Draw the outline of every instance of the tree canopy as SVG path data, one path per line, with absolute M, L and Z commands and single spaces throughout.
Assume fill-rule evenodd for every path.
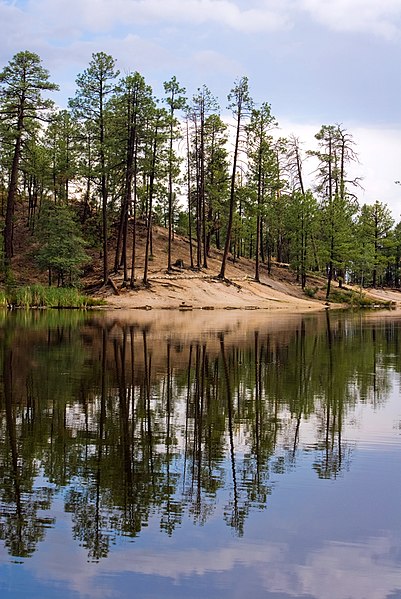
M 328 299 L 333 282 L 400 286 L 400 226 L 394 223 L 384 198 L 371 198 L 369 204 L 360 206 L 357 150 L 351 133 L 341 123 L 323 125 L 316 134 L 316 147 L 306 149 L 295 135 L 282 139 L 270 102 L 255 103 L 247 77 L 238 78 L 228 95 L 228 106 L 222 109 L 211 91 L 204 84 L 190 97 L 174 75 L 164 83 L 164 98 L 157 99 L 142 73 L 134 72 L 120 76 L 115 59 L 102 51 L 92 55 L 88 68 L 76 77 L 76 92 L 66 108 L 56 108 L 47 95 L 57 87 L 36 54 L 26 51 L 16 54 L 0 73 L 0 192 L 2 200 L 4 277 L 12 271 L 13 240 L 16 218 L 26 221 L 26 237 L 43 230 L 37 261 L 65 281 L 65 273 L 70 267 L 73 280 L 78 275 L 74 265 L 59 267 L 52 261 L 56 253 L 82 263 L 82 239 L 102 256 L 102 282 L 107 285 L 109 274 L 123 271 L 123 285 L 136 287 L 139 278 L 148 285 L 149 262 L 153 255 L 153 229 L 155 222 L 168 228 L 166 272 L 173 273 L 175 232 L 189 236 L 189 264 L 194 270 L 208 269 L 208 260 L 212 246 L 222 251 L 220 278 L 225 278 L 227 259 L 252 258 L 255 262 L 255 280 L 259 282 L 262 271 L 269 272 L 273 260 L 291 265 L 304 289 L 310 272 L 325 276 Z M 139 261 L 137 249 L 138 230 L 145 225 L 146 251 Z M 75 240 L 75 249 L 62 247 L 69 237 Z M 66 223 L 58 231 L 55 215 Z M 114 265 L 108 256 L 114 251 Z M 74 221 L 74 232 L 69 232 Z

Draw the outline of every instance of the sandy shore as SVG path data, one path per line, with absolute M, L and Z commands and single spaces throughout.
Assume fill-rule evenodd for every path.
M 153 239 L 154 254 L 149 264 L 149 285 L 146 289 L 141 283 L 144 271 L 139 266 L 143 260 L 143 249 L 138 251 L 138 267 L 136 273 L 139 287 L 135 290 L 124 288 L 122 284 L 122 273 L 113 276 L 113 281 L 118 291 L 118 296 L 109 286 L 99 294 L 107 301 L 108 309 L 117 310 L 159 309 L 166 310 L 262 310 L 298 313 L 323 310 L 329 308 L 343 308 L 343 305 L 327 304 L 320 293 L 320 299 L 310 298 L 304 293 L 287 265 L 273 262 L 269 273 L 265 264 L 260 265 L 260 282 L 255 281 L 255 266 L 253 261 L 246 258 L 234 261 L 229 258 L 226 265 L 226 280 L 222 280 L 217 277 L 221 267 L 221 253 L 212 248 L 208 260 L 208 267 L 198 271 L 188 268 L 188 240 L 179 236 L 175 237 L 173 245 L 173 265 L 175 260 L 185 263 L 185 267 L 172 269 L 168 274 L 166 270 L 166 231 L 160 227 L 155 227 Z M 370 294 L 378 299 L 395 302 L 397 307 L 401 307 L 401 293 L 393 290 L 372 290 Z M 311 288 L 324 287 L 325 281 L 311 278 L 307 283 Z
M 329 304 L 325 302 L 306 298 L 299 285 L 277 278 L 265 276 L 259 284 L 249 276 L 233 277 L 231 283 L 219 280 L 209 275 L 199 274 L 167 275 L 163 273 L 152 273 L 149 289 L 121 290 L 119 295 L 113 295 L 110 288 L 104 293 L 107 304 L 100 319 L 102 323 L 107 322 L 108 329 L 118 336 L 123 330 L 146 331 L 148 341 L 159 360 L 164 361 L 166 353 L 165 342 L 174 340 L 184 344 L 202 342 L 219 352 L 219 342 L 215 332 L 224 333 L 225 343 L 252 342 L 255 332 L 284 336 L 289 335 L 302 324 L 307 327 L 327 327 L 326 318 L 319 318 L 319 313 L 329 310 L 344 309 L 345 304 Z M 401 318 L 401 292 L 379 290 L 371 296 L 395 302 L 395 310 L 361 311 L 362 318 Z M 180 354 L 176 360 L 184 359 Z
M 228 281 L 222 281 L 213 276 L 197 275 L 189 276 L 159 275 L 151 278 L 149 288 L 140 288 L 136 290 L 120 289 L 119 295 L 114 295 L 110 289 L 104 295 L 108 308 L 128 310 L 136 309 L 193 310 L 237 310 L 264 310 L 286 312 L 300 312 L 317 311 L 329 308 L 334 309 L 344 308 L 344 305 L 332 304 L 306 297 L 298 285 L 272 279 L 263 278 L 259 284 L 247 276 L 233 278 Z M 381 289 L 371 289 L 366 291 L 369 295 L 382 301 L 391 301 L 396 310 L 401 310 L 401 291 Z
M 171 276 L 160 275 L 151 277 L 149 288 L 141 288 L 136 291 L 120 289 L 119 295 L 113 295 L 109 290 L 105 298 L 110 309 L 147 309 L 212 310 L 216 309 L 269 310 L 291 312 L 298 312 L 322 310 L 327 307 L 324 302 L 301 297 L 302 293 L 299 287 L 289 285 L 279 281 L 267 280 L 257 283 L 246 276 L 223 281 L 211 276 Z

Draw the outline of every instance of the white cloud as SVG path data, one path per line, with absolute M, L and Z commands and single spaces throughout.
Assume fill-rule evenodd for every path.
M 400 32 L 401 8 L 400 0 L 299 0 L 299 7 L 311 15 L 311 17 L 331 29 L 339 31 L 358 32 L 363 32 L 372 33 L 390 39 L 396 38 Z
M 10 53 L 10 49 L 26 47 L 26 40 L 55 39 L 58 45 L 85 38 L 88 34 L 94 35 L 112 31 L 122 27 L 137 34 L 143 25 L 151 25 L 156 28 L 152 35 L 158 35 L 157 26 L 218 27 L 244 34 L 258 34 L 268 32 L 278 32 L 296 25 L 299 15 L 305 15 L 327 28 L 339 31 L 355 31 L 372 33 L 389 38 L 395 38 L 401 30 L 401 0 L 293 0 L 251 0 L 243 4 L 240 0 L 112 0 L 28 0 L 23 4 L 16 1 L 12 3 L 0 0 L 0 18 L 7 35 L 2 44 L 2 50 Z M 121 35 L 115 31 L 117 39 Z
M 348 132 L 352 135 L 359 161 L 351 165 L 350 172 L 351 177 L 361 177 L 362 189 L 355 190 L 360 204 L 371 204 L 377 201 L 387 204 L 397 223 L 401 218 L 401 187 L 396 185 L 395 181 L 401 179 L 401 167 L 399 158 L 401 145 L 401 128 L 358 126 L 343 124 Z M 317 143 L 314 137 L 323 123 L 300 124 L 295 122 L 287 122 L 279 120 L 280 128 L 279 135 L 286 136 L 293 134 L 300 139 L 303 150 L 317 149 Z M 312 184 L 313 172 L 313 167 L 310 161 L 305 161 L 304 174 L 308 185 Z
M 10 59 L 10 55 L 15 53 L 15 48 L 22 49 L 27 49 L 26 32 L 29 28 L 29 17 L 20 9 L 15 5 L 0 1 L 0 21 L 2 24 L 2 29 L 3 33 L 0 48 L 0 58 L 2 58 L 2 63 L 6 62 Z
M 129 34 L 121 39 L 117 39 L 109 37 L 96 41 L 96 48 L 94 52 L 103 50 L 109 53 L 117 59 L 117 67 L 123 74 L 137 70 L 140 71 L 147 70 L 155 65 L 162 69 L 169 69 L 174 60 L 174 56 L 168 49 L 157 44 L 152 41 L 133 34 Z
M 254 542 L 249 544 L 244 540 L 205 551 L 199 549 L 179 550 L 165 544 L 161 548 L 151 551 L 141 551 L 137 545 L 126 545 L 123 550 L 112 551 L 109 557 L 98 564 L 86 564 L 82 548 L 68 554 L 69 573 L 60 565 L 65 563 L 65 545 L 60 541 L 52 553 L 45 551 L 41 560 L 38 553 L 27 565 L 37 578 L 65 584 L 83 597 L 114 597 L 112 585 L 103 584 L 100 590 L 97 581 L 98 575 L 104 582 L 124 573 L 135 573 L 143 575 L 163 577 L 177 584 L 189 577 L 206 577 L 212 573 L 217 575 L 244 568 L 257 584 L 268 592 L 282 593 L 294 597 L 305 595 L 320 599 L 381 599 L 401 587 L 398 563 L 394 557 L 399 551 L 399 540 L 383 536 L 369 538 L 360 543 L 325 542 L 318 550 L 309 551 L 300 562 L 295 562 L 286 543 Z M 247 577 L 242 583 L 237 579 L 239 593 L 247 583 Z
M 392 592 L 401 588 L 401 580 L 397 563 L 392 560 L 392 552 L 396 547 L 387 537 L 369 539 L 364 543 L 346 543 L 332 542 L 326 543 L 322 549 L 309 554 L 305 566 L 296 566 L 296 573 L 302 593 L 321 599 L 382 599 Z
M 200 25 L 213 24 L 222 25 L 241 32 L 254 32 L 279 30 L 287 26 L 288 20 L 281 4 L 278 8 L 274 3 L 266 2 L 255 8 L 242 9 L 232 0 L 112 0 L 84 0 L 30 0 L 27 10 L 33 14 L 40 12 L 44 20 L 53 23 L 60 22 L 62 27 L 77 23 L 82 27 L 91 31 L 103 31 L 119 24 L 129 25 L 134 27 L 146 23 L 162 22 L 166 23 Z
M 362 183 L 364 190 L 361 196 L 361 203 L 372 203 L 377 200 L 388 205 L 397 223 L 401 218 L 401 188 L 394 183 L 401 178 L 401 165 L 399 160 L 401 144 L 401 129 L 357 127 L 352 131 L 356 144 L 357 152 L 359 152 L 360 168 L 364 177 Z
M 227 57 L 221 53 L 213 50 L 206 50 L 196 53 L 190 57 L 191 64 L 201 72 L 209 73 L 212 71 L 219 73 L 230 74 L 235 77 L 244 70 L 244 68 L 239 61 L 234 60 Z
M 318 42 L 324 51 L 330 53 L 321 34 L 328 38 L 326 30 L 357 31 L 393 39 L 401 28 L 401 0 L 239 0 L 106 0 L 0 0 L 0 20 L 4 32 L 0 46 L 0 64 L 5 65 L 16 52 L 26 49 L 36 52 L 40 55 L 53 80 L 60 84 L 59 103 L 75 93 L 75 76 L 88 66 L 92 53 L 102 50 L 114 56 L 122 73 L 139 69 L 154 88 L 175 72 L 184 86 L 195 89 L 205 82 L 220 99 L 224 108 L 226 95 L 233 81 L 246 73 L 252 85 L 259 80 L 260 95 L 271 89 L 280 91 L 279 97 L 293 99 L 293 107 L 287 108 L 287 114 L 312 114 L 306 99 L 303 104 L 297 100 L 297 96 L 308 98 L 310 92 L 337 115 L 336 94 L 327 95 L 328 84 L 318 75 L 310 74 L 307 66 L 311 51 L 319 63 Z M 393 183 L 401 177 L 401 168 L 397 159 L 401 145 L 401 130 L 360 127 L 356 130 L 346 126 L 356 139 L 360 160 L 357 171 L 364 179 L 365 192 L 359 194 L 361 202 L 381 201 L 389 205 L 398 220 L 401 210 L 401 188 Z M 363 103 L 372 123 L 385 118 L 391 123 L 399 120 L 396 52 L 391 53 L 392 46 L 385 43 L 378 49 L 376 62 L 368 73 L 356 71 L 355 78 L 348 77 L 346 94 L 350 99 L 349 106 L 343 102 L 341 120 L 359 119 L 358 106 Z M 314 20 L 319 35 L 309 38 L 298 25 L 297 36 L 267 34 L 297 24 L 300 16 L 308 26 Z M 294 122 L 286 129 L 305 140 L 306 148 L 322 123 L 307 128 Z M 380 96 L 388 98 L 382 110 L 378 104 L 375 83 L 379 78 L 382 86 L 389 83 Z M 343 63 L 339 63 L 330 76 L 342 86 Z M 383 47 L 391 50 L 385 54 L 379 54 Z M 305 59 L 305 47 L 310 51 Z

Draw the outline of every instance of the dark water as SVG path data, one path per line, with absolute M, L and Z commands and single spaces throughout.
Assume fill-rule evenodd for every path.
M 244 313 L 157 313 L 153 311 L 128 317 L 66 313 L 21 313 L 1 316 L 0 346 L 0 599 L 39 598 L 237 599 L 245 597 L 275 599 L 401 599 L 401 321 L 390 315 L 344 315 L 272 316 Z

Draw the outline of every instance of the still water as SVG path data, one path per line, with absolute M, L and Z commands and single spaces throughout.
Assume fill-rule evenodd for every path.
M 77 599 L 85 598 L 191 599 L 260 598 L 269 599 L 401 599 L 401 320 L 395 315 L 273 315 L 245 312 L 151 312 L 127 314 L 28 313 L 0 314 L 0 599 Z

